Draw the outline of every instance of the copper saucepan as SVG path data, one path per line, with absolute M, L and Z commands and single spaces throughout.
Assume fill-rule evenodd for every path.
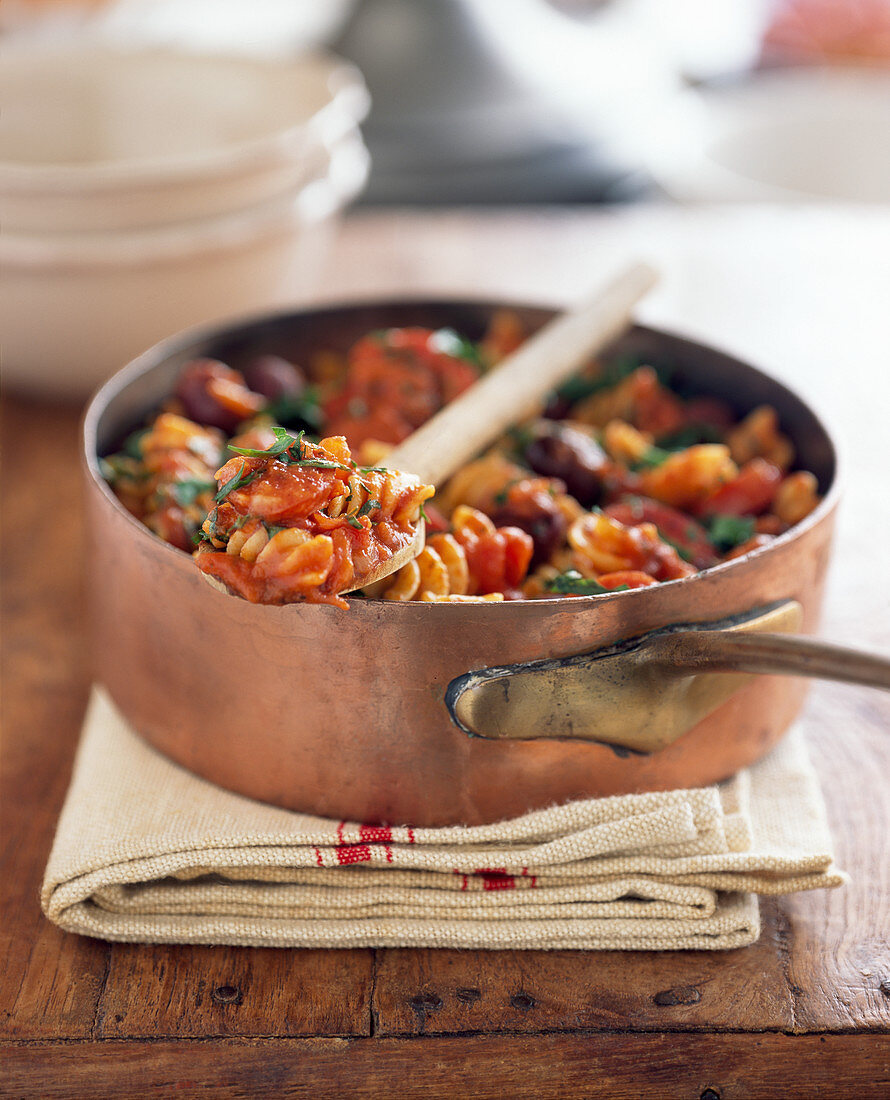
M 759 759 L 781 736 L 800 708 L 807 681 L 770 675 L 754 679 L 699 670 L 700 639 L 757 631 L 814 631 L 821 602 L 838 494 L 837 453 L 823 424 L 795 394 L 759 371 L 709 347 L 639 326 L 620 340 L 614 351 L 668 364 L 696 390 L 728 399 L 742 413 L 764 402 L 776 407 L 804 468 L 814 471 L 825 499 L 807 519 L 766 547 L 687 579 L 610 595 L 470 605 L 353 600 L 347 612 L 326 605 L 256 606 L 210 589 L 186 554 L 162 542 L 125 511 L 102 480 L 96 460 L 170 393 L 181 366 L 196 355 L 218 357 L 236 367 L 253 355 L 272 352 L 306 365 L 317 350 L 344 349 L 367 331 L 401 325 L 451 328 L 478 339 L 499 303 L 410 301 L 312 310 L 179 337 L 149 351 L 110 380 L 95 396 L 85 415 L 85 466 L 90 537 L 89 568 L 95 674 L 136 729 L 156 748 L 205 778 L 255 799 L 334 818 L 425 826 L 487 823 L 574 798 L 712 783 Z M 750 667 L 769 668 L 780 637 L 765 645 L 755 637 Z M 512 306 L 530 332 L 554 315 L 550 309 Z

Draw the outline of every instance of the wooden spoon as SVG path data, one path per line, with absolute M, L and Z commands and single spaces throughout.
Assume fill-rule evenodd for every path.
M 638 262 L 611 279 L 582 304 L 550 321 L 493 370 L 435 415 L 385 458 L 387 468 L 412 473 L 425 483 L 439 485 L 513 425 L 539 412 L 545 396 L 626 330 L 635 305 L 655 283 L 658 277 L 650 266 Z M 414 541 L 354 585 L 363 588 L 392 574 L 420 553 L 425 543 L 425 525 L 419 522 Z

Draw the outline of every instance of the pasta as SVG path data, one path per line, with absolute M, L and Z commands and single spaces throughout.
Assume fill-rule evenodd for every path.
M 278 428 L 274 445 L 268 448 L 235 448 L 240 453 L 217 470 L 216 504 L 203 523 L 196 558 L 198 568 L 247 600 L 265 603 L 324 602 L 347 606 L 339 593 L 356 588 L 380 565 L 411 543 L 423 504 L 435 491 L 410 475 L 357 466 L 343 437 L 325 438 L 315 445 Z
M 398 551 L 422 517 L 427 544 L 413 560 L 356 595 L 393 602 L 486 602 L 596 594 L 678 580 L 764 545 L 811 513 L 820 501 L 815 475 L 794 467 L 795 452 L 772 406 L 758 406 L 739 419 L 729 405 L 713 396 L 681 396 L 649 363 L 591 363 L 553 395 L 543 417 L 518 426 L 438 490 L 385 469 L 388 451 L 518 345 L 523 335 L 517 316 L 501 310 L 477 344 L 450 330 L 394 329 L 365 335 L 347 351 L 323 350 L 306 369 L 269 354 L 246 363 L 242 373 L 217 360 L 201 359 L 185 365 L 175 392 L 149 424 L 103 460 L 105 475 L 124 506 L 164 540 L 195 553 L 197 566 L 249 600 L 279 603 L 307 599 L 346 606 L 339 594 L 357 585 L 382 558 Z

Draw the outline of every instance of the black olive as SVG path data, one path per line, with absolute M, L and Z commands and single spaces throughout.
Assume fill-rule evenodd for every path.
M 244 370 L 245 381 L 251 390 L 262 395 L 270 401 L 276 401 L 284 397 L 297 397 L 305 390 L 306 378 L 302 371 L 295 365 L 279 356 L 269 354 L 256 357 Z
M 577 429 L 554 423 L 552 428 L 539 428 L 538 434 L 525 448 L 524 459 L 533 470 L 541 476 L 559 478 L 565 483 L 568 492 L 587 508 L 595 505 L 600 498 L 602 487 L 602 473 L 609 462 L 606 454 L 593 439 Z
M 544 411 L 543 416 L 550 420 L 558 420 L 565 419 L 569 414 L 571 410 L 572 404 L 569 400 L 561 396 L 557 393 L 553 393 L 550 397 Z
M 520 497 L 500 506 L 490 516 L 497 527 L 511 526 L 520 528 L 531 536 L 534 542 L 534 550 L 531 565 L 536 565 L 549 559 L 563 544 L 568 523 L 553 499 L 541 492 L 533 497 Z
M 178 379 L 175 392 L 182 404 L 185 416 L 199 424 L 218 428 L 230 434 L 234 431 L 239 422 L 239 417 L 221 405 L 207 390 L 207 384 L 212 378 L 223 377 L 231 377 L 234 372 L 224 364 L 217 360 L 204 358 L 192 361 L 184 367 Z

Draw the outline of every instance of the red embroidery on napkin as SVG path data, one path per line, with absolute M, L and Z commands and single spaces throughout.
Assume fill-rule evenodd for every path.
M 322 855 L 318 847 L 315 847 L 314 849 L 316 860 L 318 866 L 323 867 L 324 863 Z
M 483 879 L 483 890 L 498 890 L 511 889 L 515 888 L 515 877 L 507 873 L 505 868 L 476 868 L 474 873 Z
M 528 867 L 524 866 L 521 871 L 521 877 L 529 877 Z M 536 888 L 536 876 L 531 876 L 530 888 Z
M 360 844 L 347 844 L 336 849 L 336 855 L 339 864 L 344 865 L 352 864 L 362 862 L 370 862 L 372 858 L 371 854 L 371 850 L 369 846 Z
M 389 844 L 393 840 L 391 827 L 362 825 L 358 828 L 361 843 L 380 843 Z
M 415 837 L 414 832 L 412 828 L 408 827 L 407 832 L 408 840 L 410 844 L 415 844 Z

